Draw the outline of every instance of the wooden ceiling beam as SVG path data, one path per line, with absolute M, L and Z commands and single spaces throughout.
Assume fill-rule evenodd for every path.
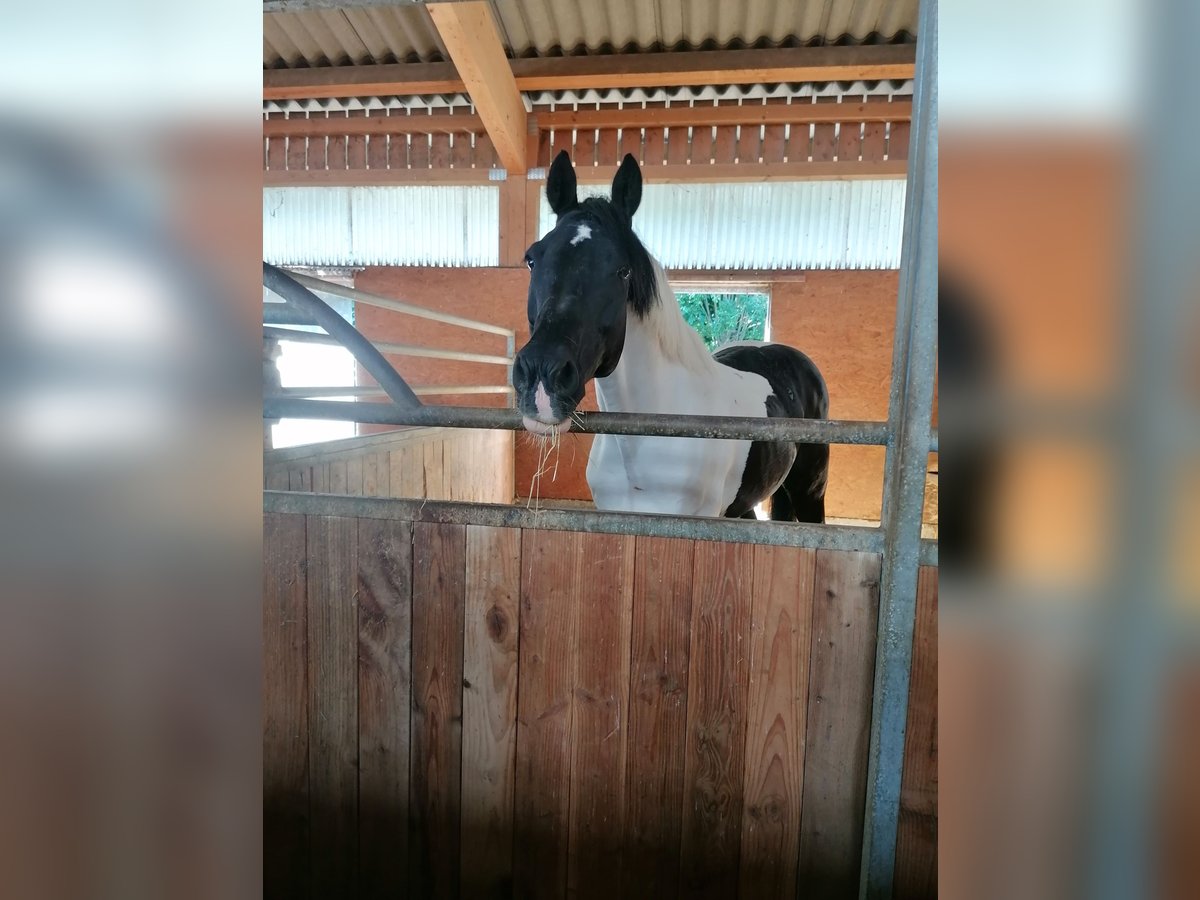
M 907 80 L 913 78 L 915 65 L 915 44 L 627 54 L 588 57 L 517 59 L 507 63 L 519 91 L 670 87 L 707 85 L 875 80 Z M 460 93 L 466 88 L 452 65 L 445 63 L 423 63 L 264 70 L 264 96 L 267 100 Z
M 526 113 L 523 101 L 506 57 L 503 43 L 489 4 L 483 0 L 467 2 L 430 3 L 427 7 L 430 15 L 504 167 L 512 174 L 524 174 L 526 170 Z
M 804 102 L 800 103 L 769 105 L 753 102 L 738 105 L 718 106 L 703 104 L 656 109 L 637 108 L 562 110 L 534 113 L 539 131 L 555 128 L 623 128 L 698 125 L 764 125 L 848 122 L 852 123 L 906 121 L 911 119 L 912 105 L 910 101 L 868 101 L 864 102 L 817 104 Z

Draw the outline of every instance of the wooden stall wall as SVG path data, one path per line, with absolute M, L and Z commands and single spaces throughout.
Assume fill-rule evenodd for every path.
M 576 896 L 846 897 L 856 895 L 864 808 L 880 564 L 878 555 L 652 538 L 267 513 L 264 544 L 264 835 L 267 896 L 559 897 Z M 929 658 L 925 653 L 913 690 L 909 753 L 924 754 L 905 774 L 905 808 L 927 817 L 937 785 L 920 779 L 929 751 Z M 901 836 L 903 896 L 936 896 L 935 850 L 924 820 L 916 830 L 904 819 Z M 928 649 L 937 578 L 925 572 L 917 644 Z
M 381 497 L 434 499 L 507 504 L 513 502 L 513 437 L 512 432 L 438 428 L 413 428 L 264 452 L 264 485 L 267 489 Z

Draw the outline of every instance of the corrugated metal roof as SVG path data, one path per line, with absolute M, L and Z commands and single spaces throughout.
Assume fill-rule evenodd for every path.
M 918 0 L 627 0 L 493 0 L 493 8 L 509 53 L 515 57 L 546 56 L 602 52 L 787 46 L 907 39 L 916 32 Z M 444 61 L 446 56 L 427 9 L 417 3 L 388 6 L 264 14 L 264 67 L 280 67 Z
M 499 242 L 499 190 L 494 186 L 431 186 L 353 187 L 265 187 L 263 195 L 263 259 L 276 265 L 307 266 L 425 265 L 438 266 L 497 266 Z
M 826 181 L 759 184 L 647 184 L 633 225 L 640 238 L 665 267 L 687 269 L 893 269 L 899 267 L 905 180 Z M 541 234 L 547 233 L 556 221 L 542 192 L 540 220 Z M 580 186 L 580 196 L 607 195 L 606 186 Z

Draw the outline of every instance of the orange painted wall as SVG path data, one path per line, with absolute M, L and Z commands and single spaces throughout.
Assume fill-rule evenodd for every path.
M 810 355 L 824 374 L 831 394 L 831 417 L 849 419 L 885 419 L 897 285 L 897 272 L 808 272 L 805 281 L 774 283 L 771 293 L 772 339 L 795 346 Z M 368 268 L 355 277 L 358 289 L 514 328 L 519 348 L 528 337 L 525 310 L 528 275 L 523 268 L 460 269 L 454 268 Z M 522 434 L 517 438 L 515 482 L 519 496 L 529 496 L 540 466 L 543 472 L 534 492 L 543 499 L 590 499 L 584 474 L 592 437 L 572 434 L 563 439 L 555 457 L 541 462 L 541 449 L 536 438 Z M 879 516 L 884 452 L 882 448 L 834 446 L 826 509 L 830 517 L 871 519 Z M 504 352 L 504 339 L 358 305 L 357 323 L 371 339 L 497 354 Z M 401 374 L 413 384 L 495 383 L 504 377 L 500 367 L 414 358 L 393 358 Z M 502 396 L 430 397 L 427 401 L 459 405 L 502 405 Z M 589 389 L 583 408 L 595 409 L 594 392 Z

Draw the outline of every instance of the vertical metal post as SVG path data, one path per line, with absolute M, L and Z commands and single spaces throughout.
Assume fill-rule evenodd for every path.
M 882 569 L 866 805 L 860 876 L 860 898 L 890 898 L 892 891 L 912 649 L 925 476 L 931 437 L 931 418 L 936 356 L 938 275 L 937 220 L 937 1 L 922 0 L 919 14 L 914 99 L 889 408 L 890 441 L 885 464 L 882 523 L 885 539 Z

